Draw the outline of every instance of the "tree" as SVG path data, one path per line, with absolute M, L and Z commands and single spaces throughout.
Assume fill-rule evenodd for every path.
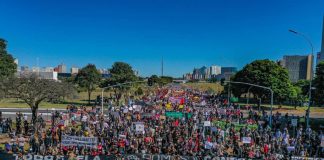
M 81 69 L 78 74 L 77 74 L 75 78 L 75 82 L 82 88 L 86 89 L 86 90 L 88 94 L 88 104 L 90 104 L 91 98 L 91 93 L 95 90 L 97 86 L 100 82 L 101 78 L 101 76 L 97 69 L 96 70 L 96 66 L 92 64 L 88 64 L 88 65 Z
M 119 83 L 131 82 L 137 80 L 137 78 L 132 68 L 129 64 L 122 62 L 116 62 L 111 66 L 113 67 L 109 70 L 112 78 L 108 79 L 108 84 L 104 84 L 107 85 L 111 85 Z
M 314 98 L 315 102 L 320 106 L 323 106 L 324 104 L 324 63 L 323 61 L 319 63 L 316 68 L 316 76 L 314 80 L 315 93 Z
M 232 80 L 235 81 L 250 83 L 263 86 L 270 87 L 274 91 L 274 95 L 278 102 L 281 102 L 294 95 L 294 89 L 289 79 L 288 75 L 288 71 L 276 63 L 272 61 L 265 59 L 267 60 L 256 60 L 251 63 L 246 65 L 243 69 L 236 73 Z M 233 84 L 231 88 L 233 92 L 236 96 L 240 96 L 243 92 L 245 94 L 250 86 L 246 85 L 241 85 Z M 270 97 L 270 92 L 264 89 L 253 87 L 250 91 L 259 98 Z
M 11 55 L 7 53 L 6 48 L 7 44 L 5 40 L 0 38 L 0 79 L 14 75 L 17 69 L 17 66 L 15 62 L 14 64 L 14 59 Z
M 30 77 L 26 77 L 20 78 L 12 77 L 6 80 L 1 83 L 1 87 L 5 92 L 7 97 L 12 98 L 18 98 L 22 100 L 29 105 L 32 111 L 32 122 L 34 125 L 36 121 L 38 108 L 40 103 L 47 100 L 57 100 L 61 98 L 72 94 L 74 88 L 65 83 L 61 83 L 56 81 L 43 79 L 39 79 L 37 76 L 33 75 Z M 71 90 L 68 92 L 62 91 L 62 87 Z
M 161 85 L 164 85 L 172 82 L 173 81 L 173 77 L 167 76 L 163 76 L 159 77 L 156 75 L 152 75 L 150 78 L 152 79 L 153 83 Z

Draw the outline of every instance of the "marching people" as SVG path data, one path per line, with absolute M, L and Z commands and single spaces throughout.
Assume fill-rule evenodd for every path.
M 120 156 L 130 154 L 150 154 L 173 155 L 205 157 L 203 156 L 222 157 L 232 157 L 270 159 L 280 155 L 285 157 L 294 156 L 323 156 L 323 148 L 319 147 L 323 134 L 314 131 L 309 128 L 303 129 L 301 124 L 295 133 L 290 131 L 294 128 L 290 125 L 290 118 L 288 114 L 282 117 L 280 113 L 275 114 L 272 122 L 273 126 L 269 126 L 268 115 L 264 110 L 256 111 L 251 106 L 246 110 L 235 103 L 227 106 L 227 101 L 220 96 L 210 95 L 194 90 L 180 92 L 174 89 L 162 88 L 153 95 L 146 95 L 141 99 L 135 99 L 131 100 L 133 104 L 123 104 L 119 106 L 112 106 L 105 116 L 95 107 L 90 108 L 71 106 L 67 107 L 66 114 L 52 113 L 52 124 L 50 128 L 43 125 L 30 135 L 29 140 L 25 139 L 19 130 L 20 126 L 16 122 L 16 136 L 6 148 L 8 152 L 18 153 L 20 151 L 24 153 L 25 142 L 29 141 L 29 153 L 46 155 L 64 155 L 72 157 L 76 155 L 86 155 L 95 156 L 99 155 Z M 78 138 L 80 142 L 68 141 L 65 137 Z M 24 133 L 28 133 L 28 123 L 26 123 Z M 37 122 L 45 123 L 40 115 Z M 22 114 L 17 112 L 17 122 Z M 90 144 L 91 140 L 95 140 L 96 144 Z

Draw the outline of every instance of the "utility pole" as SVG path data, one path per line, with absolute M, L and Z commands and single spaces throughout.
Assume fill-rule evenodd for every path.
M 290 29 L 289 32 L 293 33 L 300 36 L 304 38 L 310 46 L 311 50 L 311 68 L 309 80 L 310 80 L 309 87 L 309 96 L 308 107 L 306 111 L 306 128 L 309 128 L 310 127 L 309 123 L 310 119 L 310 110 L 312 95 L 312 82 L 314 74 L 313 67 L 314 58 L 313 57 L 314 53 L 314 49 L 312 41 L 304 34 Z

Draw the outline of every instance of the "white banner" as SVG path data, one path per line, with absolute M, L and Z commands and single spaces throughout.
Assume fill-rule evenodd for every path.
M 136 124 L 135 125 L 136 133 L 145 133 L 144 128 L 144 124 L 142 123 L 138 123 Z
M 246 144 L 250 144 L 251 142 L 251 137 L 242 137 L 242 142 Z
M 98 140 L 97 137 L 86 137 L 72 136 L 62 135 L 62 145 L 65 146 L 83 146 L 94 147 L 98 144 Z
M 212 125 L 211 124 L 210 121 L 204 121 L 204 125 L 205 127 L 208 126 L 208 127 Z

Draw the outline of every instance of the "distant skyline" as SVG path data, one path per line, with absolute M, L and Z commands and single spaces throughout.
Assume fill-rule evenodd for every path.
M 288 32 L 289 28 L 303 33 L 311 39 L 315 48 L 315 54 L 321 50 L 321 40 L 324 11 L 324 0 L 318 0 L 307 1 L 303 0 L 252 0 L 248 1 L 234 0 L 148 0 L 119 0 L 113 1 L 105 0 L 79 1 L 73 0 L 66 1 L 60 0 L 53 1 L 35 0 L 22 1 L 14 0 L 2 0 L 0 6 L 1 21 L 0 30 L 0 37 L 8 41 L 8 50 L 14 57 L 19 59 L 19 65 L 36 66 L 38 57 L 40 67 L 53 66 L 63 63 L 69 68 L 73 66 L 82 67 L 89 63 L 95 63 L 98 68 L 110 68 L 114 61 L 122 61 L 128 63 L 143 76 L 148 76 L 153 74 L 161 75 L 161 60 L 163 55 L 164 67 L 164 75 L 180 77 L 198 67 L 215 65 L 224 66 L 231 66 L 241 68 L 248 63 L 257 59 L 264 59 L 279 60 L 285 55 L 305 55 L 310 53 L 310 48 L 304 39 Z

